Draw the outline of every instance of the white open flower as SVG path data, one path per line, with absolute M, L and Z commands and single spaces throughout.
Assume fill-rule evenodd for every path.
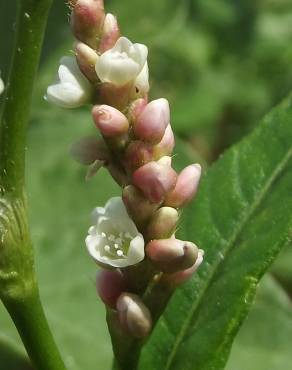
M 46 99 L 50 102 L 54 103 L 59 106 L 65 108 L 74 108 L 79 107 L 85 104 L 90 102 L 92 92 L 92 88 L 89 82 L 80 70 L 75 58 L 76 57 L 63 57 L 60 62 L 58 73 L 59 81 L 55 84 L 49 86 L 47 90 Z
M 103 53 L 98 59 L 95 66 L 96 72 L 101 81 L 112 83 L 118 86 L 121 86 L 131 81 L 135 81 L 137 77 L 141 72 L 146 64 L 147 60 L 148 50 L 145 45 L 136 43 L 134 44 L 125 37 L 120 37 L 113 48 Z M 144 73 L 144 81 L 146 75 Z
M 114 267 L 121 268 L 138 263 L 144 259 L 144 240 L 142 234 L 138 232 L 137 228 L 127 212 L 121 197 L 113 197 L 106 203 L 105 207 L 97 207 L 93 212 L 93 217 L 94 225 L 90 227 L 88 232 L 89 234 L 86 238 L 86 245 L 89 253 L 97 263 L 110 265 Z
M 149 90 L 149 74 L 148 63 L 146 62 L 142 70 L 135 80 L 135 86 L 137 89 L 137 93 L 139 93 L 141 95 L 147 94 Z
M 2 79 L 0 77 L 0 96 L 4 90 L 4 84 Z

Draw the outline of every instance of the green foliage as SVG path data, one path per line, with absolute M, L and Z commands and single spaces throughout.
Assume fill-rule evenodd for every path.
M 186 213 L 179 235 L 186 240 L 195 240 L 206 252 L 205 262 L 192 280 L 176 292 L 145 349 L 140 369 L 194 370 L 223 369 L 227 360 L 232 342 L 252 303 L 258 281 L 284 246 L 291 244 L 292 232 L 292 201 L 291 194 L 292 172 L 292 132 L 291 128 L 292 114 L 291 97 L 285 103 L 272 111 L 252 134 L 230 150 L 210 169 L 202 182 L 200 191 L 196 200 Z
M 261 2 L 220 0 L 181 1 L 167 0 L 142 2 L 113 0 L 108 2 L 109 10 L 118 15 L 125 34 L 135 41 L 148 43 L 152 83 L 152 97 L 164 96 L 171 100 L 173 122 L 176 132 L 189 141 L 180 146 L 179 153 L 187 146 L 188 156 L 204 162 L 213 160 L 225 148 L 239 139 L 252 128 L 260 117 L 285 95 L 292 87 L 292 35 L 291 26 L 292 8 L 290 0 L 270 0 Z M 191 315 L 190 306 L 194 304 L 190 327 L 182 344 L 178 346 L 169 369 L 187 369 L 199 364 L 200 369 L 212 369 L 225 363 L 231 342 L 250 306 L 258 280 L 280 249 L 291 216 L 291 178 L 287 166 L 271 181 L 271 175 L 291 141 L 291 108 L 274 113 L 272 122 L 263 123 L 251 137 L 233 149 L 210 171 L 201 187 L 199 199 L 185 212 L 179 235 L 197 242 L 206 252 L 206 263 L 192 282 L 177 292 L 147 347 L 142 362 L 146 369 L 163 369 L 183 320 Z M 90 211 L 96 205 L 101 205 L 111 196 L 119 194 L 118 189 L 104 171 L 88 183 L 84 182 L 85 170 L 71 160 L 68 154 L 70 144 L 83 135 L 95 133 L 88 110 L 63 111 L 49 105 L 42 100 L 45 88 L 55 75 L 59 58 L 70 50 L 69 31 L 65 6 L 62 1 L 55 1 L 49 24 L 43 56 L 43 65 L 35 92 L 28 144 L 28 169 L 27 174 L 31 219 L 31 226 L 42 298 L 50 324 L 69 370 L 102 368 L 109 369 L 112 355 L 106 327 L 104 309 L 96 295 L 94 285 L 96 268 L 84 250 L 84 236 L 88 228 Z M 287 370 L 292 360 L 288 345 L 291 332 L 290 304 L 281 287 L 268 280 L 260 289 L 257 301 L 235 342 L 227 370 L 248 370 Z M 5 336 L 0 344 L 0 370 L 13 369 L 12 358 L 20 364 L 14 370 L 23 370 L 23 349 L 6 312 L 0 306 L 0 334 Z M 0 2 L 1 37 L 0 69 L 5 78 L 10 51 L 14 2 Z M 286 252 L 273 268 L 273 273 L 291 294 L 291 252 Z M 11 341 L 21 355 L 11 355 Z M 266 191 L 260 199 L 257 195 L 270 186 L 273 192 Z M 225 348 L 221 351 L 220 342 L 223 338 Z M 204 289 L 207 293 L 202 299 L 200 294 Z M 179 154 L 176 158 L 179 162 L 183 156 Z
M 226 370 L 247 370 L 251 369 L 262 370 L 287 370 L 288 363 L 291 363 L 291 351 L 292 319 L 291 302 L 288 296 L 284 293 L 279 285 L 270 276 L 265 276 L 262 281 L 257 298 L 256 305 L 252 308 L 248 318 L 241 330 L 234 345 L 227 365 Z

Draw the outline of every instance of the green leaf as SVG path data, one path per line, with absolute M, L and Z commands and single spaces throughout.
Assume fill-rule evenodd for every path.
M 256 299 L 256 304 L 251 310 L 249 315 L 246 321 L 243 325 L 233 345 L 230 358 L 227 365 L 226 370 L 244 370 L 248 369 L 265 370 L 287 370 L 292 360 L 291 346 L 292 328 L 292 305 L 290 299 L 276 281 L 267 274 L 260 284 Z
M 211 168 L 202 182 L 198 197 L 185 213 L 184 220 L 179 237 L 195 241 L 206 253 L 204 263 L 192 280 L 176 292 L 165 313 L 159 322 L 142 356 L 140 369 L 179 370 L 198 370 L 223 369 L 227 360 L 232 342 L 252 303 L 259 280 L 283 247 L 291 242 L 292 232 L 292 145 L 292 114 L 291 97 L 283 104 L 272 111 L 252 134 L 230 150 Z

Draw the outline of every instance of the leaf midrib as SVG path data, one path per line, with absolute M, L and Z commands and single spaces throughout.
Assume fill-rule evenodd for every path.
M 229 252 L 243 229 L 250 218 L 260 205 L 265 197 L 269 189 L 288 163 L 292 156 L 292 146 L 283 158 L 276 167 L 272 174 L 267 181 L 265 186 L 261 190 L 256 193 L 254 202 L 251 205 L 243 218 L 243 220 L 235 230 L 229 241 L 224 251 L 222 251 L 225 257 Z M 211 270 L 209 279 L 207 279 L 201 291 L 193 305 L 192 305 L 186 318 L 185 322 L 177 336 L 177 340 L 175 342 L 169 355 L 164 369 L 169 370 L 175 357 L 178 347 L 183 339 L 186 332 L 189 326 L 191 320 L 194 314 L 201 304 L 206 291 L 207 291 L 212 282 L 214 276 L 218 268 L 223 261 L 223 259 L 218 259 L 217 263 L 214 264 L 214 268 Z

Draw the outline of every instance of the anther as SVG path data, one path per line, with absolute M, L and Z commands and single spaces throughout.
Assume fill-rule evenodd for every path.
M 105 245 L 104 249 L 106 252 L 110 252 L 110 248 L 111 249 L 109 245 Z

